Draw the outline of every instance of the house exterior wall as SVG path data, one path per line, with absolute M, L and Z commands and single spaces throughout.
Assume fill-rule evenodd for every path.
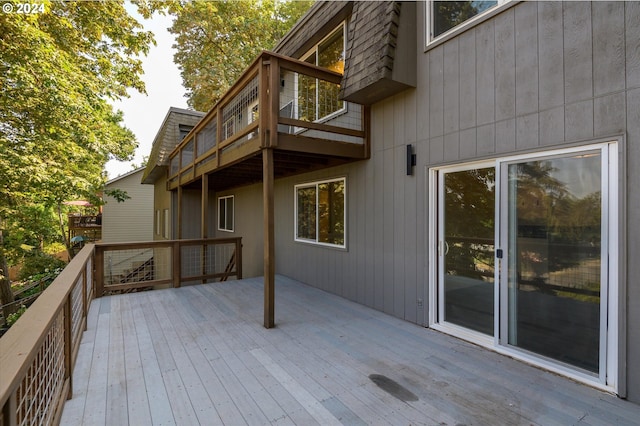
M 210 229 L 215 233 L 211 234 L 216 238 L 242 237 L 243 278 L 262 276 L 264 272 L 263 228 L 262 184 L 256 184 L 216 193 L 209 197 L 212 206 L 209 210 L 210 214 L 215 217 Z M 218 197 L 234 195 L 234 232 L 219 230 L 217 221 L 218 209 Z
M 152 186 L 140 184 L 142 170 L 105 185 L 105 189 L 118 189 L 126 191 L 130 198 L 123 202 L 119 203 L 112 197 L 105 195 L 104 199 L 106 203 L 103 208 L 102 231 L 102 242 L 120 242 L 149 241 L 153 239 L 153 218 L 154 192 Z
M 620 219 L 621 250 L 620 279 L 622 329 L 628 332 L 619 341 L 627 361 L 640 359 L 640 336 L 635 326 L 640 320 L 640 265 L 625 259 L 640 259 L 640 171 L 636 164 L 640 155 L 640 4 L 628 2 L 594 3 L 522 2 L 433 48 L 424 52 L 424 3 L 418 3 L 418 64 L 417 87 L 372 105 L 371 128 L 372 155 L 370 160 L 276 181 L 276 272 L 421 325 L 427 325 L 428 298 L 428 198 L 427 171 L 429 167 L 612 139 L 621 140 Z M 333 249 L 293 241 L 293 186 L 306 181 L 347 176 L 347 250 Z M 640 364 L 626 362 L 626 383 L 629 400 L 640 402 Z M 414 144 L 418 163 L 413 176 L 405 176 L 406 144 Z
M 619 205 L 621 332 L 619 341 L 624 363 L 626 394 L 631 401 L 640 402 L 640 352 L 640 335 L 636 326 L 640 321 L 640 263 L 626 260 L 640 259 L 640 158 L 640 2 L 520 2 L 433 47 L 424 49 L 424 2 L 417 3 L 417 86 L 371 105 L 371 159 L 274 181 L 275 203 L 276 272 L 420 325 L 428 325 L 430 263 L 428 245 L 430 236 L 428 170 L 432 167 L 618 139 L 620 151 Z M 347 209 L 346 250 L 294 241 L 294 186 L 301 183 L 346 177 Z M 243 265 L 246 277 L 263 275 L 262 185 L 252 185 L 216 195 L 210 214 L 217 215 L 217 195 L 235 195 L 235 229 L 232 235 L 243 237 Z M 413 175 L 406 176 L 406 144 L 412 144 L 418 160 Z M 216 231 L 215 236 L 230 236 L 228 232 Z

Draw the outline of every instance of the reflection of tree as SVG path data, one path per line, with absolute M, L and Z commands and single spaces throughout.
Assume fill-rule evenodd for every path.
M 297 236 L 300 238 L 315 240 L 316 238 L 316 187 L 308 187 L 306 188 L 299 188 L 297 191 L 297 209 L 298 207 Z
M 494 257 L 494 191 L 495 172 L 493 168 L 485 168 L 445 174 L 445 209 L 446 225 L 445 233 L 449 251 L 446 257 L 446 269 L 448 274 L 480 279 L 490 271 L 483 273 L 482 268 L 493 269 Z
M 441 34 L 456 26 L 478 14 L 497 4 L 497 1 L 433 1 L 434 17 L 434 25 L 433 36 L 436 37 Z
M 543 281 L 549 272 L 559 271 L 579 265 L 586 257 L 599 257 L 601 216 L 601 193 L 597 191 L 579 198 L 574 195 L 577 188 L 572 188 L 570 182 L 561 181 L 553 176 L 558 170 L 555 165 L 560 163 L 554 160 L 528 162 L 510 166 L 510 176 L 516 189 L 516 208 L 517 228 L 519 265 L 518 270 L 521 277 L 538 280 Z M 598 156 L 579 160 L 586 170 L 598 170 L 597 163 L 592 165 L 588 161 L 600 161 Z
M 319 241 L 332 244 L 344 245 L 344 180 L 319 184 L 319 201 L 318 210 L 319 232 Z
M 316 186 L 301 188 L 297 190 L 298 215 L 297 228 L 297 237 L 330 244 L 343 245 L 345 228 L 344 218 L 345 206 L 345 182 L 340 180 L 331 182 L 322 183 Z

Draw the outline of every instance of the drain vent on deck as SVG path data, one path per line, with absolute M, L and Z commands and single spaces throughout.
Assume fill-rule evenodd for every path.
M 405 402 L 410 401 L 417 401 L 419 398 L 413 393 L 395 381 L 383 375 L 376 374 L 372 374 L 368 376 L 376 385 L 393 396 Z

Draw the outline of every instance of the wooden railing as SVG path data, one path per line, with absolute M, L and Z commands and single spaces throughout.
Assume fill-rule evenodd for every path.
M 46 425 L 59 423 L 65 401 L 72 397 L 72 373 L 80 344 L 82 333 L 86 329 L 87 313 L 92 299 L 111 292 L 133 290 L 143 287 L 169 286 L 178 287 L 189 282 L 225 281 L 230 275 L 242 279 L 241 238 L 228 238 L 118 244 L 88 244 L 76 255 L 62 272 L 0 340 L 0 426 L 27 425 Z M 166 266 L 170 278 L 128 282 L 114 284 L 106 278 L 104 265 L 110 254 L 132 250 L 144 253 L 150 249 L 154 254 L 163 249 L 168 251 L 167 261 L 152 262 L 154 266 L 161 269 Z
M 71 377 L 82 333 L 86 328 L 86 318 L 88 307 L 93 296 L 92 282 L 93 272 L 93 244 L 86 245 L 54 281 L 9 330 L 0 340 L 0 405 L 2 409 L 0 416 L 0 425 L 58 424 L 65 400 L 72 396 Z
M 367 110 L 360 105 L 342 101 L 338 99 L 342 74 L 295 59 L 264 51 L 251 65 L 222 98 L 170 154 L 168 188 L 173 189 L 178 186 L 192 181 L 206 173 L 233 164 L 266 148 L 362 159 L 368 156 L 367 125 L 368 121 Z

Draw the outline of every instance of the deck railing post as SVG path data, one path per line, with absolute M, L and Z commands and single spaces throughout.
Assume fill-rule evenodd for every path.
M 242 238 L 238 238 L 236 241 L 235 255 L 236 259 L 236 266 L 237 278 L 238 280 L 242 279 Z
M 181 246 L 180 242 L 177 240 L 172 243 L 172 284 L 175 289 L 181 286 Z
M 101 247 L 97 246 L 95 248 L 95 254 L 94 277 L 94 297 L 97 298 L 102 297 L 104 289 L 104 251 Z
M 73 354 L 72 345 L 73 340 L 72 319 L 72 300 L 73 290 L 69 292 L 63 308 L 64 310 L 64 377 L 68 384 L 68 392 L 65 399 L 71 399 L 72 395 L 72 352 Z
M 15 390 L 10 396 L 2 408 L 2 417 L 3 421 L 1 426 L 12 426 L 17 425 L 17 395 Z
M 87 265 L 91 260 L 92 257 L 88 257 L 87 260 L 83 266 L 82 277 L 81 286 L 82 284 L 82 317 L 83 319 L 87 317 L 87 310 L 88 312 L 87 303 L 87 281 L 88 277 L 87 276 Z M 83 330 L 86 331 L 87 329 L 87 323 L 85 320 Z

